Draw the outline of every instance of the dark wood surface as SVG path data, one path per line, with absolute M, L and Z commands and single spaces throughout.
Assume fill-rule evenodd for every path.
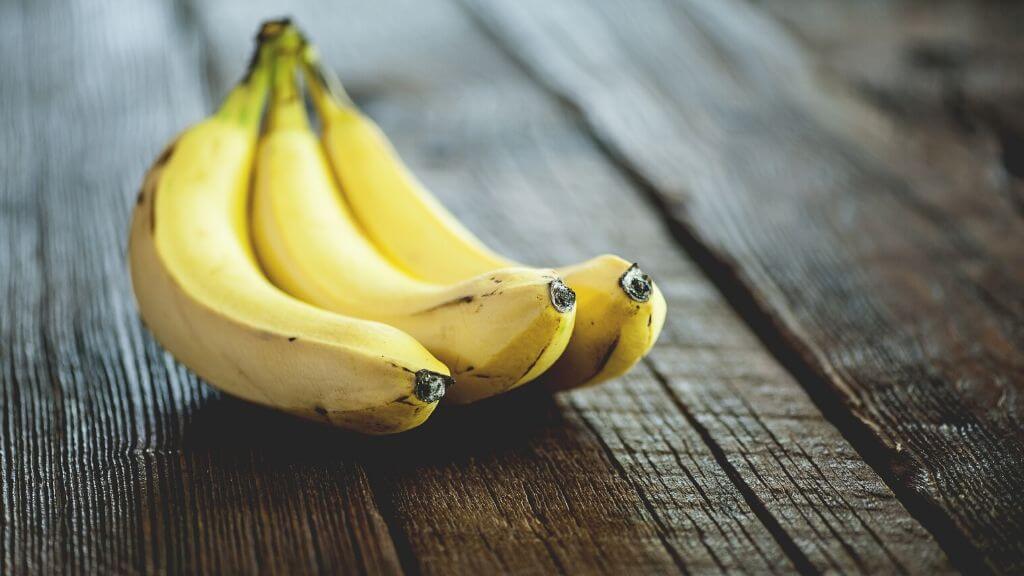
M 450 1 L 298 2 L 286 7 L 317 41 L 360 105 L 380 123 L 418 174 L 471 229 L 513 257 L 550 266 L 610 251 L 639 260 L 664 289 L 671 310 L 664 335 L 652 355 L 627 376 L 597 388 L 550 397 L 530 388 L 474 407 L 441 409 L 423 428 L 394 438 L 370 439 L 323 429 L 225 397 L 200 382 L 154 343 L 136 317 L 123 256 L 130 208 L 145 167 L 176 132 L 207 114 L 241 72 L 259 20 L 283 13 L 278 2 L 25 2 L 0 3 L 0 389 L 0 573 L 665 573 L 875 573 L 1018 572 L 1022 569 L 1021 439 L 1023 233 L 1013 162 L 1013 99 L 1021 96 L 1019 84 L 974 81 L 976 130 L 967 131 L 939 112 L 898 113 L 871 94 L 904 94 L 939 103 L 858 49 L 871 14 L 823 2 L 813 15 L 795 0 L 631 3 Z M 999 62 L 977 55 L 978 67 L 1019 71 L 1017 36 L 960 32 L 961 46 L 998 45 Z M 895 51 L 917 21 L 891 2 L 885 33 Z M 953 1 L 942 23 L 955 31 Z
M 1024 77 L 1018 69 L 1024 54 L 1024 37 L 1020 32 L 1024 14 L 1024 4 L 1017 2 L 884 2 L 878 3 L 820 2 L 815 10 L 802 10 L 800 1 L 772 0 L 764 5 L 796 34 L 813 53 L 824 71 L 837 78 L 866 101 L 898 119 L 902 132 L 921 148 L 930 168 L 953 180 L 969 178 L 971 187 L 1005 197 L 1024 216 Z M 869 33 L 873 40 L 869 45 L 861 39 Z
M 694 1 L 591 6 L 583 2 L 475 2 L 483 19 L 534 74 L 580 110 L 595 136 L 663 210 L 677 238 L 811 392 L 855 417 L 848 430 L 859 450 L 874 454 L 876 464 L 918 514 L 948 531 L 967 538 L 963 555 L 978 557 L 993 569 L 1015 572 L 1024 569 L 1024 509 L 1019 496 L 1024 490 L 1024 432 L 1020 418 L 1024 350 L 1021 338 L 1024 286 L 1024 227 L 1009 198 L 987 193 L 970 178 L 943 178 L 906 141 L 898 120 L 883 116 L 840 86 L 820 79 L 810 55 L 779 24 L 748 3 Z

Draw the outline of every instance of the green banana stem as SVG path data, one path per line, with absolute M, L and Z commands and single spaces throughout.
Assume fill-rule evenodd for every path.
M 217 117 L 229 122 L 239 124 L 257 133 L 260 125 L 269 87 L 270 69 L 276 49 L 273 40 L 261 37 L 257 42 L 253 59 L 245 76 L 231 91 L 227 96 L 216 113 Z
M 303 70 L 317 113 L 323 118 L 333 118 L 358 112 L 354 103 L 343 87 L 338 77 L 330 68 L 323 65 L 314 46 L 304 40 L 305 44 L 302 53 Z
M 268 113 L 267 128 L 268 132 L 284 130 L 309 130 L 310 126 L 297 76 L 299 61 L 298 51 L 301 43 L 298 33 L 293 27 L 289 27 L 278 40 L 278 48 L 273 67 L 273 85 L 270 109 Z

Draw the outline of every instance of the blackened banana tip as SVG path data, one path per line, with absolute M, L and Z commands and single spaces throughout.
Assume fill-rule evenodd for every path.
M 643 303 L 648 301 L 653 293 L 653 282 L 651 278 L 640 269 L 635 262 L 623 273 L 619 281 L 620 286 L 629 298 L 637 302 Z
M 549 294 L 552 304 L 557 311 L 561 313 L 566 313 L 573 309 L 576 301 L 576 293 L 560 279 L 555 279 L 549 283 Z
M 454 381 L 450 376 L 424 369 L 420 369 L 415 375 L 414 395 L 424 403 L 433 403 L 439 401 L 445 394 L 448 387 L 454 386 Z
M 256 40 L 260 41 L 264 41 L 277 36 L 285 29 L 292 25 L 292 19 L 289 17 L 284 17 L 277 19 L 270 19 L 263 22 L 258 32 Z

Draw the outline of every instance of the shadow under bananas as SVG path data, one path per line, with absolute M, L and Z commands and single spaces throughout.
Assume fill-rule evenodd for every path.
M 500 456 L 504 452 L 519 452 L 547 439 L 586 433 L 577 423 L 566 420 L 556 399 L 539 387 L 525 386 L 509 393 L 467 406 L 440 406 L 426 423 L 416 429 L 396 435 L 376 437 L 356 434 L 278 412 L 224 395 L 214 396 L 194 411 L 185 423 L 182 436 L 182 450 L 189 454 L 203 453 L 216 459 L 217 454 L 237 456 L 245 452 L 269 465 L 359 463 L 370 469 L 404 471 L 423 466 L 442 466 L 476 458 Z

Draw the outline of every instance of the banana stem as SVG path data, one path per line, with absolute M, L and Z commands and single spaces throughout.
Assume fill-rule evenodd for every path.
M 268 115 L 267 128 L 268 132 L 284 130 L 310 130 L 309 124 L 297 76 L 299 61 L 298 53 L 300 41 L 297 31 L 290 27 L 282 36 L 278 43 L 278 48 L 273 67 L 273 88 L 270 108 Z
M 255 51 L 245 76 L 229 93 L 216 113 L 217 117 L 229 122 L 240 124 L 253 131 L 258 131 L 266 101 L 269 85 L 270 73 L 269 69 L 272 62 L 275 49 L 273 40 L 262 36 L 257 39 Z

